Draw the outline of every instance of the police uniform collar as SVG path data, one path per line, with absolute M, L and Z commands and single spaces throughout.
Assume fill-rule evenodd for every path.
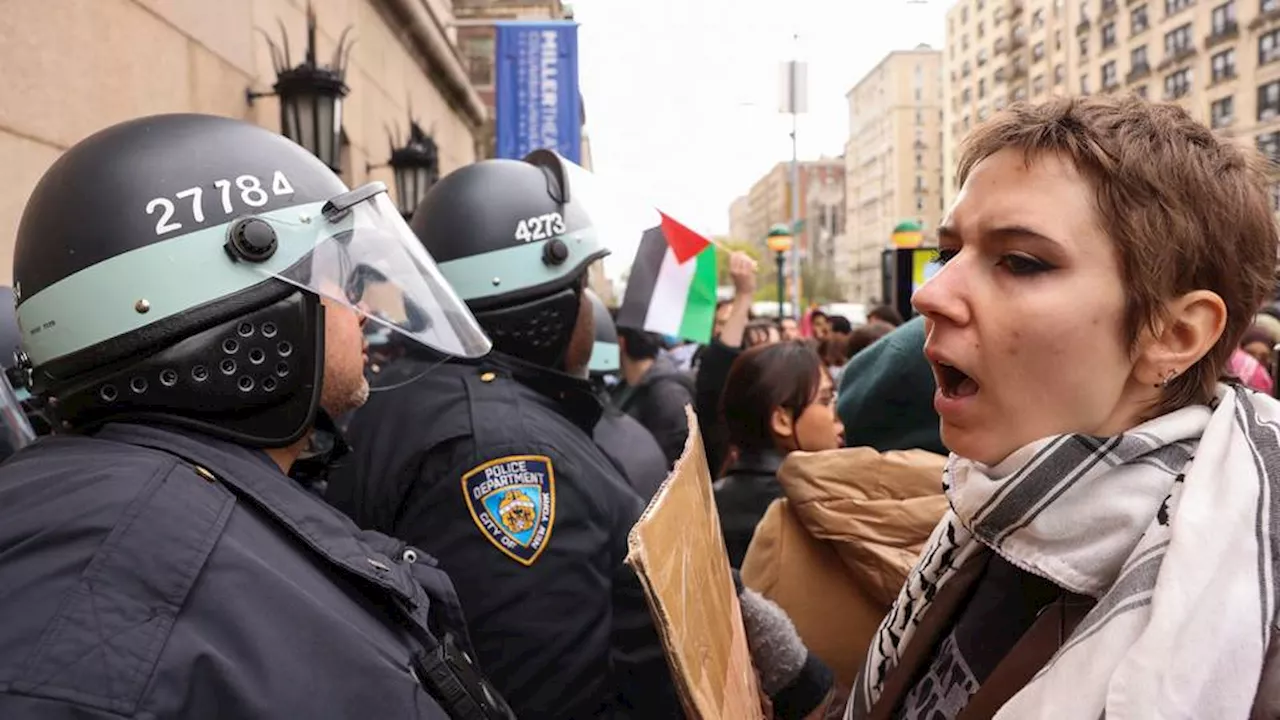
M 197 475 L 226 486 L 242 501 L 247 499 L 331 562 L 411 602 L 417 597 L 412 578 L 396 564 L 387 564 L 378 552 L 357 538 L 355 528 L 338 512 L 285 476 L 264 451 L 227 442 L 188 429 L 126 423 L 110 423 L 93 435 L 97 438 L 166 452 L 194 466 Z
M 567 417 L 590 435 L 604 410 L 588 379 L 575 377 L 562 372 L 522 360 L 511 355 L 495 351 L 486 357 L 485 364 L 506 372 L 523 385 L 556 402 Z

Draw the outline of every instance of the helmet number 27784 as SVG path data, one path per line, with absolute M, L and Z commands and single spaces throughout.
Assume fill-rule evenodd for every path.
M 562 215 L 557 212 L 530 217 L 520 220 L 515 231 L 515 239 L 525 243 L 549 239 L 566 232 L 566 226 Z
M 231 179 L 219 179 L 212 183 L 214 190 L 219 194 L 221 208 L 224 216 L 231 216 L 240 204 L 247 211 L 266 206 L 272 196 L 285 196 L 294 194 L 294 189 L 282 171 L 277 170 L 272 175 L 269 192 L 257 176 L 246 174 Z M 146 215 L 153 215 L 159 212 L 155 227 L 155 234 L 163 235 L 183 228 L 183 223 L 173 221 L 179 207 L 169 197 L 157 197 L 147 203 L 145 209 Z M 178 201 L 190 199 L 190 218 L 196 225 L 203 225 L 206 220 L 203 198 L 205 188 L 198 186 L 177 192 L 174 197 Z

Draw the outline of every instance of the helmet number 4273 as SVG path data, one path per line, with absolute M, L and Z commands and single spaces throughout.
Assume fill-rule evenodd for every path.
M 566 232 L 566 226 L 561 213 L 556 212 L 526 218 L 519 221 L 514 235 L 515 239 L 525 243 L 549 239 Z

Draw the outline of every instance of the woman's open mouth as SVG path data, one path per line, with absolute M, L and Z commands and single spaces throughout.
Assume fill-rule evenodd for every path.
M 939 388 L 945 397 L 953 399 L 959 399 L 974 396 L 979 390 L 979 385 L 973 378 L 954 366 L 941 362 L 937 362 L 938 372 Z

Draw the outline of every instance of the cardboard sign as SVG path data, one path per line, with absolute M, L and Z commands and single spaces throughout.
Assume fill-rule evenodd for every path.
M 689 720 L 763 720 L 759 687 L 750 655 L 712 491 L 712 485 L 697 420 L 691 409 L 685 408 L 689 419 L 689 440 L 679 461 L 629 535 L 627 563 L 639 574 Z

